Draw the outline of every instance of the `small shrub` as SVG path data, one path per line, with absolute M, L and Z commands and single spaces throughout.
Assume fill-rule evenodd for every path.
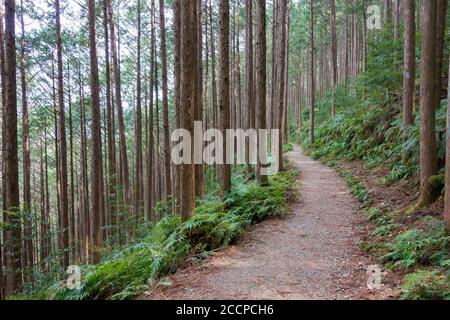
M 407 269 L 417 265 L 440 265 L 449 258 L 449 246 L 450 240 L 444 223 L 427 217 L 424 222 L 428 225 L 425 230 L 417 229 L 412 229 L 399 234 L 392 242 L 388 244 L 389 252 L 381 258 L 382 262 L 393 268 L 402 268 Z
M 406 276 L 405 280 L 402 286 L 403 292 L 400 299 L 407 300 L 440 300 L 444 299 L 446 300 L 450 299 L 450 277 L 439 272 L 440 271 L 418 270 Z

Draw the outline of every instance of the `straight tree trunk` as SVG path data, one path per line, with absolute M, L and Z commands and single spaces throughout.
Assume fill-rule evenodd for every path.
M 142 92 L 141 69 L 141 1 L 138 0 L 137 5 L 138 6 L 137 13 L 137 54 L 136 61 L 137 59 L 136 88 L 136 123 L 135 127 L 136 135 L 136 139 L 135 170 L 136 174 L 135 185 L 135 202 L 134 207 L 136 220 L 138 223 L 143 215 L 143 208 L 142 195 L 143 183 L 142 179 L 143 175 L 143 162 L 142 139 L 142 103 L 141 98 Z
M 111 17 L 108 8 L 108 0 L 103 0 L 104 29 L 105 65 L 106 96 L 106 116 L 108 144 L 108 183 L 109 181 L 107 205 L 111 215 L 116 215 L 117 187 L 116 183 L 117 181 L 117 173 L 116 154 L 115 137 L 114 110 L 112 103 L 111 73 L 110 54 L 110 43 L 109 26 L 111 23 Z
M 289 0 L 287 0 L 286 8 L 285 31 L 285 60 L 284 75 L 283 73 L 284 79 L 284 101 L 282 131 L 283 140 L 282 138 L 283 145 L 288 143 L 289 127 L 288 123 L 289 109 L 289 101 L 290 97 L 289 92 L 289 62 L 290 57 L 289 53 L 290 35 L 290 15 L 287 13 L 290 12 L 289 7 Z
M 110 21 L 111 51 L 113 59 L 114 80 L 115 88 L 115 103 L 117 107 L 117 113 L 119 132 L 119 145 L 120 149 L 121 171 L 121 177 L 123 192 L 124 204 L 127 206 L 131 205 L 131 195 L 129 175 L 128 160 L 125 131 L 125 127 L 123 111 L 121 89 L 121 75 L 119 63 L 115 27 L 115 23 L 113 18 L 112 1 L 108 0 L 108 8 L 110 16 Z
M 195 68 L 197 56 L 197 35 L 198 31 L 197 26 L 197 4 L 196 0 L 181 1 L 181 73 L 181 110 L 183 110 L 182 123 L 182 128 L 188 131 L 193 138 L 194 132 L 194 124 L 195 108 L 198 99 L 197 80 L 198 74 Z M 181 172 L 181 187 L 182 191 L 181 198 L 181 214 L 184 222 L 194 215 L 195 211 L 195 171 L 193 161 L 188 164 L 183 164 Z M 193 159 L 193 153 L 194 149 L 191 147 L 191 159 Z
M 255 107 L 254 98 L 255 96 L 253 90 L 254 86 L 253 81 L 253 73 L 254 75 L 253 66 L 254 65 L 253 58 L 253 0 L 246 0 L 246 43 L 246 90 L 247 112 L 247 128 L 250 129 L 255 128 Z M 248 140 L 246 147 L 247 152 L 246 156 L 247 168 L 247 174 L 251 174 L 252 167 L 250 163 L 250 146 Z M 264 7 L 265 10 L 265 4 Z M 265 23 L 265 17 L 264 20 Z
M 197 88 L 198 92 L 197 97 L 197 102 L 195 114 L 195 121 L 203 122 L 203 105 L 202 101 L 203 91 L 203 46 L 202 23 L 202 0 L 197 0 L 198 9 L 197 10 L 197 17 L 198 21 L 197 28 L 198 28 L 197 33 L 198 33 L 197 40 L 197 70 L 198 74 L 197 81 L 198 81 Z M 195 164 L 195 187 L 196 197 L 200 199 L 204 197 L 205 191 L 204 164 Z M 203 143 L 199 147 L 203 151 Z
M 403 131 L 404 142 L 408 141 L 410 128 L 414 121 L 414 117 L 413 113 L 415 100 L 415 72 L 416 66 L 415 53 L 416 43 L 415 8 L 415 0 L 405 0 L 404 3 L 405 36 L 404 49 L 404 68 L 403 111 L 404 133 Z M 406 151 L 403 152 L 403 161 L 405 164 L 409 157 Z
M 273 4 L 272 13 L 273 17 L 272 22 L 272 55 L 271 90 L 271 107 L 270 128 L 275 130 L 275 107 L 276 85 L 277 67 L 276 58 L 277 42 L 276 35 L 277 37 L 278 15 L 278 0 L 273 0 Z
M 30 167 L 31 165 L 30 150 L 28 104 L 25 63 L 25 29 L 23 0 L 21 0 L 21 17 L 20 21 L 21 27 L 20 62 L 21 95 L 22 99 L 22 137 L 23 167 L 23 196 L 24 238 L 25 250 L 27 273 L 29 273 L 26 278 L 30 280 L 28 276 L 32 277 L 33 265 L 34 264 L 32 223 L 31 200 L 31 176 Z
M 212 79 L 212 98 L 213 120 L 213 127 L 217 129 L 218 123 L 218 105 L 217 88 L 216 65 L 216 52 L 215 48 L 216 46 L 214 34 L 213 15 L 213 11 L 212 2 L 211 0 L 209 5 L 210 9 L 210 27 L 211 49 L 211 57 Z
M 448 186 L 450 185 L 450 135 L 447 135 L 446 146 L 446 164 L 445 185 Z M 450 228 L 450 188 L 445 188 L 445 208 L 444 217 L 448 227 Z M 450 131 L 450 90 L 448 90 L 447 105 L 447 131 Z M 450 88 L 450 76 L 449 79 L 449 84 L 448 88 Z M 449 73 L 450 71 L 450 61 L 449 63 Z
M 422 1 L 421 24 L 422 35 L 421 46 L 422 50 L 421 63 L 421 108 L 420 131 L 420 196 L 419 205 L 427 205 L 433 202 L 436 197 L 436 191 L 430 182 L 430 178 L 437 173 L 437 154 L 435 120 L 436 104 L 436 46 L 436 33 L 437 27 L 436 23 L 437 9 L 437 2 L 433 1 Z
M 277 49 L 278 53 L 278 59 L 277 63 L 279 72 L 278 74 L 279 78 L 277 80 L 277 89 L 278 111 L 278 123 L 277 127 L 280 131 L 279 138 L 279 147 L 278 154 L 279 170 L 283 172 L 283 155 L 282 148 L 283 150 L 284 123 L 284 119 L 286 111 L 285 98 L 285 88 L 286 84 L 285 80 L 286 64 L 286 26 L 287 6 L 286 1 L 281 0 L 279 3 L 279 45 Z
M 103 183 L 102 178 L 103 167 L 101 143 L 102 143 L 101 135 L 100 94 L 100 89 L 98 65 L 96 31 L 95 0 L 88 0 L 89 33 L 90 55 L 90 72 L 92 104 L 92 185 L 92 211 L 93 215 L 92 222 L 93 238 L 94 246 L 93 257 L 94 263 L 100 262 L 100 247 L 102 243 L 101 217 L 103 216 L 103 198 L 102 187 Z
M 368 36 L 367 31 L 367 14 L 366 1 L 362 0 L 362 51 L 362 69 L 364 73 L 366 71 L 367 61 L 367 53 L 368 47 L 367 40 Z
M 314 64 L 315 66 L 314 51 L 314 9 L 313 0 L 310 0 L 310 50 L 309 73 L 309 102 L 310 124 L 310 142 L 312 146 L 315 142 L 315 124 L 314 126 L 315 118 L 314 110 L 315 102 L 315 85 Z
M 336 13 L 335 0 L 329 0 L 330 10 L 330 19 L 332 38 L 332 47 L 331 51 L 332 55 L 332 90 L 333 94 L 332 101 L 332 107 L 331 114 L 334 119 L 336 115 L 336 97 L 337 75 L 337 42 L 336 19 Z
M 393 16 L 394 36 L 394 40 L 397 41 L 400 39 L 400 0 L 393 0 Z
M 73 129 L 73 115 L 72 106 L 71 83 L 71 79 L 70 70 L 68 67 L 68 76 L 67 80 L 68 96 L 69 118 L 69 141 L 70 153 L 69 157 L 70 177 L 70 238 L 70 242 L 72 245 L 71 251 L 72 253 L 72 261 L 76 261 L 77 257 L 76 250 L 76 238 L 75 207 L 75 192 L 74 161 L 74 152 Z
M 155 53 L 155 40 L 154 11 L 154 0 L 152 0 L 151 5 L 151 10 L 152 10 L 150 19 L 151 21 L 150 25 L 151 31 L 151 47 L 150 58 L 151 62 L 149 82 L 149 123 L 148 128 L 149 144 L 147 147 L 147 181 L 148 185 L 147 189 L 148 194 L 147 196 L 148 200 L 147 211 L 147 221 L 150 222 L 154 220 L 153 214 L 154 196 L 155 187 L 154 180 L 155 180 L 153 172 L 154 160 L 153 148 L 154 146 L 154 130 L 153 101 L 154 83 Z M 174 1 L 179 2 L 179 0 Z
M 358 33 L 358 4 L 357 0 L 353 0 L 353 35 L 352 46 L 353 50 L 352 57 L 353 57 L 352 62 L 352 67 L 353 77 L 357 78 L 356 77 L 358 74 L 359 69 L 358 66 L 359 54 Z
M 60 4 L 59 0 L 55 0 L 55 11 L 57 38 L 57 51 L 58 81 L 58 94 L 59 116 L 59 146 L 60 174 L 61 210 L 62 244 L 61 242 L 62 247 L 60 248 L 63 253 L 63 267 L 67 267 L 70 263 L 69 258 L 70 254 L 69 245 L 69 220 L 68 197 L 68 185 L 67 162 L 67 152 L 66 129 L 65 115 L 64 96 L 62 49 L 61 27 L 60 16 Z
M 226 131 L 231 128 L 230 117 L 230 67 L 229 63 L 230 53 L 230 5 L 229 0 L 221 0 L 219 7 L 219 42 L 220 52 L 219 56 L 220 72 L 220 99 L 219 104 L 221 119 L 221 129 L 223 137 L 226 137 Z M 222 195 L 225 196 L 231 189 L 231 165 L 227 164 L 227 151 L 229 148 L 228 144 L 225 140 L 223 151 L 224 149 L 223 159 L 221 188 L 222 186 Z
M 266 62 L 267 45 L 266 40 L 266 7 L 265 0 L 256 0 L 256 45 L 257 49 L 256 64 L 256 79 L 257 83 L 255 95 L 256 99 L 257 121 L 258 119 L 257 130 L 263 130 L 267 128 L 266 113 L 266 83 L 267 79 Z M 262 163 L 266 162 L 265 156 L 258 155 L 258 162 L 257 169 L 258 183 L 261 185 L 267 185 L 268 180 L 266 175 L 261 174 Z M 261 146 L 261 141 L 258 145 L 259 149 Z
M 2 247 L 3 249 L 3 243 L 0 238 L 0 301 L 4 300 L 5 298 L 5 288 L 3 279 L 3 252 Z
M 436 43 L 436 98 L 436 107 L 439 108 L 441 101 L 442 85 L 443 83 L 442 76 L 444 61 L 444 55 L 445 33 L 447 21 L 447 16 L 448 0 L 437 0 L 437 17 L 436 24 L 437 22 L 437 27 L 436 36 L 437 34 Z
M 175 108 L 176 128 L 181 128 L 181 120 L 180 95 L 181 87 L 180 89 L 181 81 L 181 19 L 180 12 L 181 0 L 173 0 L 174 24 L 174 104 Z M 175 194 L 175 212 L 180 215 L 180 211 L 181 187 L 181 167 L 176 165 Z
M 82 223 L 82 228 L 81 233 L 83 258 L 85 263 L 89 263 L 90 241 L 90 204 L 89 187 L 88 172 L 87 149 L 87 137 L 86 122 L 84 100 L 83 84 L 81 76 L 81 64 L 79 67 L 79 91 L 80 109 L 81 151 L 80 155 L 81 177 L 81 181 Z
M 5 231 L 6 253 L 6 265 L 12 270 L 7 277 L 7 285 L 9 293 L 14 294 L 20 290 L 22 283 L 21 271 L 22 267 L 21 260 L 21 233 L 20 210 L 19 174 L 18 153 L 17 107 L 16 61 L 15 19 L 15 10 L 16 6 L 14 0 L 5 0 L 5 44 L 6 48 L 5 53 L 5 67 L 6 101 L 4 114 L 5 118 L 3 135 L 5 136 L 5 145 L 3 158 L 5 163 L 5 191 L 4 206 L 6 210 L 6 222 L 11 226 Z
M 167 61 L 166 36 L 165 25 L 164 0 L 159 0 L 160 28 L 161 52 L 162 91 L 163 115 L 163 125 L 164 147 L 164 172 L 165 183 L 164 200 L 168 201 L 168 197 L 172 195 L 171 170 L 170 142 L 169 131 L 169 122 L 168 99 L 168 84 Z

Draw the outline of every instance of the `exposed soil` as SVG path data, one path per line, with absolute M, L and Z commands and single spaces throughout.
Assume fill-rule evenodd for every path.
M 381 299 L 390 297 L 391 290 L 370 291 L 367 287 L 367 268 L 374 263 L 358 246 L 367 233 L 366 227 L 367 223 L 359 211 L 357 202 L 350 193 L 345 183 L 336 172 L 313 160 L 303 154 L 299 147 L 295 146 L 293 151 L 286 154 L 294 168 L 300 172 L 299 179 L 301 183 L 300 199 L 292 204 L 292 212 L 284 218 L 272 219 L 252 227 L 246 233 L 236 244 L 220 252 L 201 265 L 193 265 L 164 280 L 165 286 L 160 286 L 148 293 L 143 299 L 321 299 Z

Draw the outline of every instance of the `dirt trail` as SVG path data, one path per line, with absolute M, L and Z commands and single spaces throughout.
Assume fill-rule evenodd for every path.
M 159 288 L 144 299 L 350 299 L 373 298 L 366 288 L 366 270 L 371 261 L 357 248 L 361 238 L 363 224 L 355 200 L 351 195 L 344 181 L 333 171 L 304 155 L 299 147 L 295 146 L 294 151 L 286 155 L 295 168 L 300 171 L 299 179 L 302 185 L 300 192 L 300 200 L 292 206 L 292 213 L 283 218 L 269 220 L 251 228 L 237 244 L 219 253 L 202 265 L 189 268 L 178 273 L 166 280 L 172 283 L 171 287 Z

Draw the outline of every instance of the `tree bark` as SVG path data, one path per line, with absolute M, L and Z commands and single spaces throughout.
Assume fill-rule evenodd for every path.
M 230 67 L 229 63 L 230 53 L 230 5 L 229 0 L 221 0 L 219 7 L 219 40 L 220 52 L 219 56 L 220 72 L 220 97 L 219 106 L 221 118 L 221 129 L 223 137 L 226 137 L 226 131 L 231 127 L 230 118 Z M 223 149 L 224 151 L 223 155 L 222 176 L 221 186 L 222 188 L 222 195 L 225 196 L 231 188 L 231 166 L 225 162 L 227 162 L 227 151 L 229 148 L 228 144 L 225 140 Z
M 404 73 L 403 106 L 403 114 L 404 130 L 403 134 L 404 142 L 408 141 L 410 128 L 414 121 L 414 117 L 413 113 L 415 100 L 415 79 L 416 61 L 415 53 L 416 43 L 415 8 L 415 0 L 405 0 L 405 17 L 404 56 Z M 405 164 L 409 157 L 406 151 L 403 152 L 403 161 Z
M 397 41 L 400 39 L 400 0 L 393 0 L 393 16 L 394 36 L 394 40 Z
M 142 102 L 141 98 L 142 92 L 141 69 L 141 34 L 142 36 L 141 27 L 141 1 L 139 0 L 137 2 L 138 9 L 137 10 L 137 55 L 136 59 L 137 64 L 136 69 L 137 69 L 136 78 L 136 118 L 135 131 L 136 139 L 135 170 L 136 174 L 135 185 L 135 200 L 134 209 L 136 222 L 139 222 L 143 215 L 143 206 L 142 197 L 143 183 L 142 179 L 143 175 L 143 162 L 142 139 Z
M 20 72 L 21 86 L 22 108 L 22 137 L 23 167 L 23 202 L 24 238 L 26 262 L 26 266 L 29 270 L 26 270 L 26 277 L 28 280 L 32 279 L 33 265 L 34 264 L 32 223 L 31 200 L 31 175 L 30 168 L 31 164 L 30 151 L 29 126 L 29 117 L 28 104 L 25 62 L 25 32 L 24 13 L 23 0 L 21 0 L 21 17 L 20 21 L 21 29 L 20 58 Z
M 197 0 L 198 9 L 197 10 L 197 17 L 198 21 L 197 26 L 198 30 L 197 31 L 198 34 L 197 39 L 197 70 L 198 74 L 197 81 L 198 81 L 197 88 L 198 92 L 197 97 L 197 102 L 195 114 L 195 121 L 203 122 L 203 105 L 202 101 L 203 91 L 203 47 L 202 24 L 202 0 Z M 196 197 L 200 199 L 204 197 L 205 191 L 204 164 L 195 164 L 195 189 Z M 203 143 L 198 147 L 203 151 Z
M 436 22 L 437 26 L 436 33 L 437 36 L 436 41 L 436 79 L 435 77 L 436 85 L 436 108 L 440 108 L 442 89 L 443 79 L 442 75 L 444 62 L 444 55 L 445 33 L 447 21 L 447 16 L 448 0 L 437 0 L 437 18 Z
M 163 115 L 163 125 L 164 147 L 164 172 L 165 183 L 164 200 L 167 201 L 168 197 L 172 195 L 171 185 L 171 163 L 170 148 L 169 125 L 168 97 L 168 86 L 167 63 L 166 35 L 165 26 L 164 0 L 159 0 L 160 28 L 161 52 L 162 91 Z
M 246 0 L 246 43 L 246 90 L 247 112 L 247 128 L 250 129 L 255 128 L 255 104 L 254 100 L 255 96 L 253 90 L 254 85 L 253 82 L 253 73 L 254 75 L 253 66 L 254 65 L 253 58 L 253 5 L 252 0 Z M 250 174 L 252 169 L 249 156 L 250 154 L 250 149 L 249 141 L 247 141 L 246 149 L 247 149 L 246 159 L 247 165 L 247 173 Z M 265 11 L 265 4 L 263 9 Z M 264 21 L 265 23 L 265 16 Z
M 182 128 L 188 131 L 194 137 L 194 126 L 195 108 L 198 98 L 197 81 L 198 74 L 195 67 L 197 63 L 197 36 L 198 32 L 197 25 L 197 0 L 186 0 L 181 2 L 181 72 L 181 110 L 183 110 L 182 123 Z M 184 222 L 195 214 L 195 171 L 193 161 L 188 164 L 183 164 L 181 172 L 182 193 L 181 196 L 181 212 Z M 194 153 L 194 148 L 191 148 L 191 160 L 193 159 Z
M 336 114 L 336 97 L 337 75 L 337 46 L 336 17 L 336 13 L 335 0 L 329 0 L 330 10 L 330 19 L 332 38 L 332 47 L 331 51 L 332 55 L 332 96 L 333 94 L 332 101 L 332 111 L 331 109 L 332 118 L 335 118 Z
M 284 119 L 286 110 L 285 101 L 285 88 L 286 84 L 285 80 L 286 64 L 286 25 L 287 5 L 285 0 L 281 0 L 279 3 L 279 46 L 277 47 L 278 55 L 277 63 L 278 67 L 277 92 L 276 96 L 278 101 L 278 120 L 277 129 L 280 129 L 279 136 L 279 146 L 278 155 L 279 170 L 283 172 L 283 155 L 282 148 L 283 150 L 284 123 Z
M 315 142 L 315 124 L 314 126 L 315 118 L 315 114 L 314 110 L 315 102 L 315 87 L 314 64 L 315 66 L 314 51 L 314 9 L 313 0 L 310 0 L 310 50 L 309 73 L 309 106 L 310 122 L 310 142 L 312 146 Z
M 174 24 L 174 104 L 175 108 L 176 128 L 181 128 L 181 118 L 180 97 L 181 87 L 180 89 L 181 81 L 181 31 L 180 0 L 173 0 Z M 180 213 L 181 185 L 181 167 L 176 165 L 175 194 L 175 211 L 178 215 Z
M 110 16 L 110 21 L 111 51 L 113 59 L 114 78 L 115 90 L 115 101 L 117 108 L 117 113 L 119 132 L 120 161 L 121 163 L 121 178 L 123 186 L 123 197 L 125 206 L 131 205 L 131 196 L 129 175 L 128 160 L 125 131 L 125 126 L 123 112 L 121 88 L 121 76 L 119 64 L 116 35 L 115 28 L 115 23 L 113 18 L 112 1 L 108 0 L 108 8 Z
M 267 128 L 266 115 L 266 83 L 267 79 L 266 62 L 267 45 L 266 40 L 266 7 L 265 0 L 256 0 L 256 45 L 257 49 L 256 66 L 256 79 L 257 83 L 255 95 L 256 99 L 257 121 L 258 119 L 257 130 L 263 130 Z M 257 169 L 258 183 L 265 186 L 268 182 L 267 176 L 261 174 L 262 163 L 266 163 L 266 158 L 258 155 L 258 162 Z M 258 143 L 258 147 L 261 147 L 261 143 Z
M 421 66 L 421 108 L 420 131 L 420 197 L 419 205 L 427 205 L 433 202 L 436 197 L 436 191 L 430 182 L 430 178 L 437 173 L 437 154 L 435 120 L 436 104 L 436 40 L 436 30 L 437 2 L 433 1 L 422 1 L 421 24 L 422 36 L 421 45 L 422 49 Z
M 67 267 L 69 264 L 69 225 L 68 192 L 67 156 L 66 126 L 65 117 L 63 72 L 62 47 L 60 12 L 60 4 L 59 0 L 55 0 L 55 11 L 57 38 L 57 44 L 58 88 L 59 121 L 59 144 L 60 178 L 61 216 L 62 238 L 61 249 L 63 253 L 63 267 Z
M 111 73 L 110 52 L 110 41 L 109 26 L 111 23 L 111 17 L 108 10 L 108 0 L 103 0 L 104 29 L 105 65 L 106 96 L 106 113 L 108 153 L 108 183 L 109 181 L 108 190 L 107 205 L 111 215 L 116 215 L 117 187 L 117 170 L 116 157 L 115 134 L 115 127 L 114 110 L 112 103 Z
M 450 130 L 450 90 L 448 90 L 447 105 L 447 121 L 446 156 L 446 164 L 445 185 L 450 187 Z M 445 220 L 450 229 L 450 188 L 446 187 L 445 190 L 445 210 L 444 214 Z M 448 88 L 450 88 L 450 76 L 449 79 Z M 450 71 L 450 61 L 449 63 L 449 73 Z
M 6 265 L 12 270 L 7 277 L 7 285 L 10 293 L 15 295 L 20 289 L 22 284 L 21 271 L 21 237 L 20 204 L 18 150 L 17 107 L 16 60 L 15 19 L 15 10 L 16 6 L 14 0 L 5 0 L 5 44 L 6 48 L 5 53 L 5 67 L 6 101 L 4 114 L 5 118 L 3 135 L 5 136 L 5 146 L 3 158 L 5 163 L 5 192 L 4 205 L 6 212 L 6 222 L 11 226 L 5 231 L 6 253 Z

